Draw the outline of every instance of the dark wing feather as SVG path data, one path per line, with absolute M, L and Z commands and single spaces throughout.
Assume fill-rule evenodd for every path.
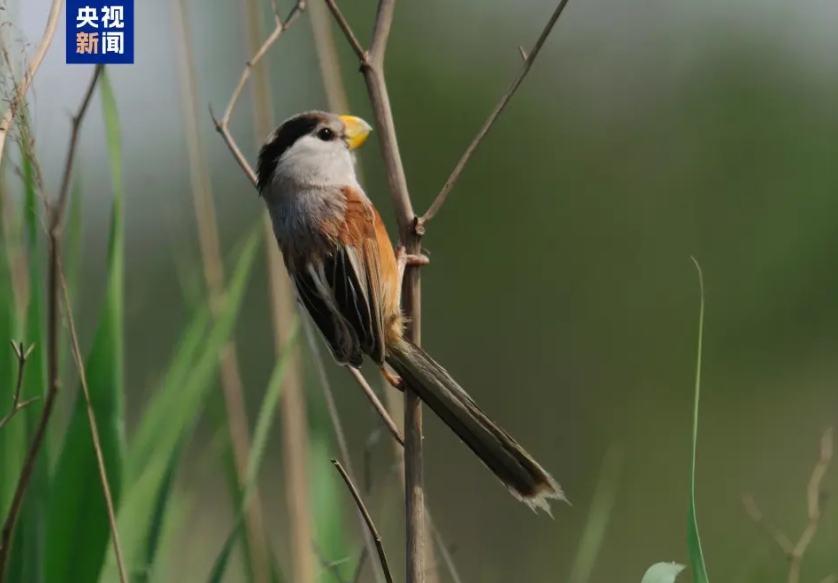
M 300 300 L 306 308 L 328 344 L 336 361 L 342 364 L 349 363 L 357 368 L 363 363 L 363 354 L 358 336 L 354 328 L 338 308 L 336 304 L 333 283 L 333 269 L 327 269 L 324 263 L 310 263 L 306 269 L 295 272 L 293 278 Z
M 381 310 L 377 288 L 371 280 L 371 275 L 376 273 L 377 264 L 371 255 L 353 246 L 342 246 L 337 248 L 332 256 L 326 260 L 326 275 L 331 277 L 328 283 L 334 291 L 334 301 L 340 313 L 357 336 L 360 350 L 371 357 L 378 365 L 384 362 L 384 343 Z

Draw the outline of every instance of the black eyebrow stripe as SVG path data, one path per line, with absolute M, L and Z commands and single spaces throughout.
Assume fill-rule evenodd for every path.
M 260 192 L 269 184 L 276 169 L 279 159 L 300 138 L 311 133 L 324 119 L 323 115 L 318 112 L 309 112 L 297 116 L 283 122 L 276 131 L 272 138 L 263 145 L 259 152 L 257 168 L 257 186 Z

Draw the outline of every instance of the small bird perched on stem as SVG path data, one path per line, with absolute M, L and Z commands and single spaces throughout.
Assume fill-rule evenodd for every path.
M 299 299 L 319 329 L 337 363 L 358 368 L 368 356 L 398 389 L 406 383 L 468 446 L 514 496 L 534 509 L 541 508 L 550 513 L 548 499 L 565 499 L 559 484 L 505 431 L 491 420 L 439 364 L 404 336 L 400 300 L 403 271 L 409 262 L 423 263 L 423 258 L 408 256 L 401 246 L 396 253 L 380 216 L 356 179 L 354 150 L 363 144 L 372 128 L 360 118 L 311 110 L 287 119 L 269 136 L 259 153 L 257 174 L 259 192 L 267 206 L 276 238 Z M 400 377 L 396 377 L 383 367 L 388 363 Z

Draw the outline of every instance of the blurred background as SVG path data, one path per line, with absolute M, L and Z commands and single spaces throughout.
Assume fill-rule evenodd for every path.
M 638 581 L 649 564 L 663 560 L 687 561 L 685 540 L 699 295 L 692 254 L 704 269 L 707 303 L 696 497 L 710 576 L 731 581 L 784 581 L 787 561 L 742 509 L 742 493 L 753 492 L 762 510 L 795 540 L 807 522 L 805 492 L 823 430 L 838 421 L 838 58 L 838 4 L 822 0 L 726 2 L 571 0 L 530 75 L 473 159 L 423 241 L 433 261 L 423 272 L 423 346 L 561 482 L 573 506 L 555 505 L 553 521 L 518 505 L 440 422 L 426 414 L 427 501 L 465 581 L 566 581 L 608 450 L 616 493 L 592 581 Z M 180 47 L 184 37 L 171 0 L 137 0 L 135 65 L 109 67 L 123 130 L 126 238 L 126 401 L 128 438 L 187 321 L 183 272 L 202 287 L 198 238 L 190 185 Z M 517 46 L 531 47 L 555 5 L 549 0 L 428 0 L 398 4 L 387 61 L 390 95 L 411 192 L 418 212 L 428 207 L 458 158 L 521 65 Z M 242 1 L 192 0 L 188 4 L 198 90 L 200 140 L 207 155 L 224 256 L 261 217 L 264 207 L 214 128 L 207 107 L 223 113 L 250 51 Z M 173 571 L 188 581 L 203 581 L 234 519 L 220 462 L 206 455 L 213 430 L 201 424 L 179 473 L 178 486 L 196 500 L 184 524 Z M 84 231 L 78 321 L 83 345 L 89 347 L 102 297 L 111 192 L 102 116 L 89 114 L 81 139 Z M 58 187 L 70 121 L 89 79 L 89 67 L 64 65 L 64 19 L 35 83 L 32 100 L 34 136 L 48 193 Z M 274 124 L 299 111 L 329 106 L 306 12 L 267 56 Z M 254 419 L 276 355 L 269 315 L 267 258 L 261 247 L 235 332 L 250 420 Z M 386 546 L 401 573 L 404 531 L 392 448 L 384 437 L 372 450 L 375 514 Z M 281 564 L 288 556 L 282 419 L 276 419 L 259 484 L 265 519 Z M 304 384 L 307 400 L 312 504 L 318 504 L 319 481 L 337 483 L 328 459 L 337 454 L 315 374 L 305 351 Z M 354 382 L 329 361 L 328 370 L 356 466 L 378 421 Z M 807 553 L 802 580 L 816 582 L 838 569 L 838 508 L 827 503 L 819 533 Z M 365 185 L 396 239 L 395 221 L 375 139 L 361 151 Z M 373 119 L 354 57 L 338 31 L 335 38 L 352 113 Z M 253 93 L 247 86 L 230 127 L 251 164 L 265 135 L 253 134 Z M 41 37 L 50 2 L 20 0 L 9 5 L 22 38 L 33 44 Z M 364 43 L 374 16 L 374 3 L 342 2 L 344 12 Z M 338 488 L 348 549 L 354 554 L 362 539 L 347 496 Z M 264 2 L 264 38 L 273 26 L 269 4 Z M 827 493 L 838 485 L 835 468 L 823 481 Z

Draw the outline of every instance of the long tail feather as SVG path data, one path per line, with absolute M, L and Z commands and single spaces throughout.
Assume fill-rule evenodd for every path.
M 405 339 L 388 346 L 387 361 L 418 396 L 452 429 L 507 488 L 514 496 L 535 510 L 540 508 L 550 514 L 549 499 L 567 500 L 557 482 L 503 429 L 491 420 L 445 370 L 420 348 Z

